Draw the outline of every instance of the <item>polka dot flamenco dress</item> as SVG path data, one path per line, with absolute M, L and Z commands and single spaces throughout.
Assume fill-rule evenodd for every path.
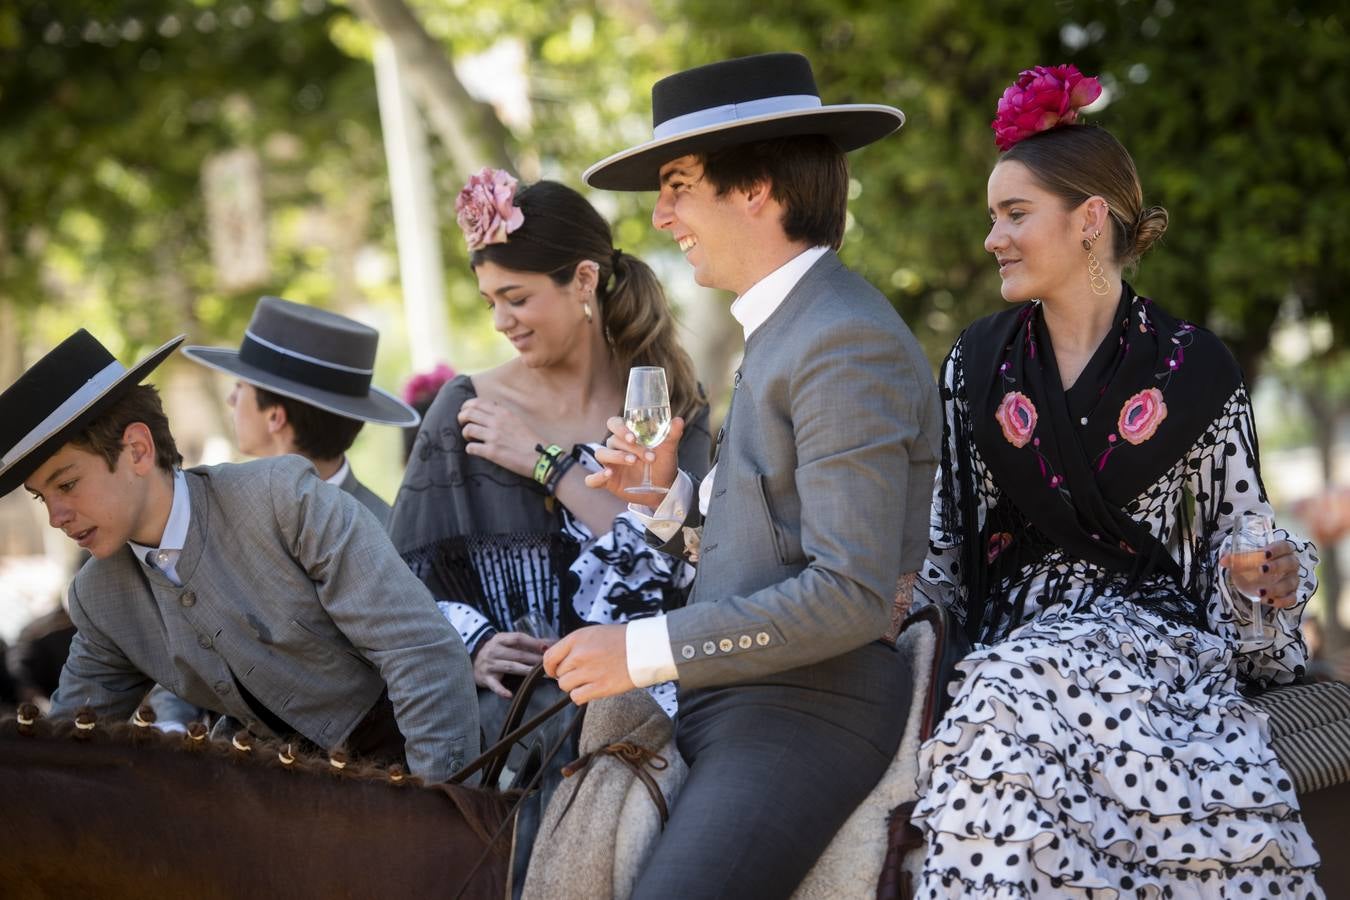
M 1271 749 L 1265 717 L 1242 698 L 1243 686 L 1290 682 L 1300 673 L 1307 654 L 1297 628 L 1302 609 L 1315 588 L 1312 545 L 1293 538 L 1300 566 L 1297 605 L 1273 614 L 1274 635 L 1261 645 L 1238 653 L 1238 629 L 1245 620 L 1216 571 L 1234 508 L 1270 512 L 1258 473 L 1250 404 L 1240 387 L 1191 449 L 1124 510 L 1153 533 L 1205 587 L 1207 627 L 1184 623 L 1147 601 L 1163 584 L 1133 584 L 1125 595 L 1118 576 L 1054 549 L 1008 575 L 1002 587 L 1022 601 L 985 625 L 984 639 L 960 665 L 951 706 L 921 750 L 916 824 L 925 832 L 927 851 L 916 898 L 1323 897 L 1313 877 L 1319 858 L 1300 819 L 1292 783 Z M 943 602 L 963 622 L 967 612 L 958 533 L 952 533 L 952 471 L 959 457 L 969 467 L 981 520 L 1002 498 L 977 449 L 954 453 L 953 434 L 967 434 L 959 341 L 942 371 L 948 445 L 935 497 L 929 558 L 920 574 L 916 603 Z

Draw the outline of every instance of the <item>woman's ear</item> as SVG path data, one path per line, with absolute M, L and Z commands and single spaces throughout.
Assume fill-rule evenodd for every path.
M 599 264 L 593 260 L 582 260 L 577 266 L 573 281 L 573 288 L 584 296 L 593 294 L 597 291 L 599 284 Z
M 1109 205 L 1103 197 L 1095 195 L 1086 199 L 1080 208 L 1084 215 L 1082 239 L 1096 242 L 1094 235 L 1107 233 L 1110 225 L 1110 216 Z

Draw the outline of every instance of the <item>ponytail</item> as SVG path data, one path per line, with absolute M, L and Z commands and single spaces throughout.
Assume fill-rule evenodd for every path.
M 602 261 L 602 283 L 606 262 L 612 266 L 612 280 L 599 293 L 603 324 L 618 366 L 624 371 L 633 366 L 659 366 L 666 370 L 672 413 L 688 419 L 704 400 L 696 379 L 692 360 L 677 339 L 675 321 L 658 280 L 649 266 L 637 257 L 615 250 L 610 261 Z

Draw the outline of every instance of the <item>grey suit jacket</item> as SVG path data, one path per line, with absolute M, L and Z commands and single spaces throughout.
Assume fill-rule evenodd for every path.
M 319 480 L 308 460 L 285 455 L 242 464 L 197 468 L 186 473 L 192 503 L 188 538 L 176 566 L 182 587 L 137 562 L 129 549 L 82 567 L 69 591 L 71 616 L 78 629 L 52 705 L 52 715 L 71 715 L 81 704 L 124 720 L 155 681 L 192 704 L 232 716 L 265 735 L 269 732 L 237 690 L 236 681 L 272 712 L 319 747 L 333 747 L 343 742 L 387 687 L 412 772 L 440 782 L 479 752 L 477 702 L 471 664 L 460 637 L 441 615 L 428 592 L 405 565 L 374 518 L 348 494 Z
M 347 475 L 340 484 L 340 488 L 353 496 L 376 517 L 382 527 L 387 531 L 390 516 L 391 508 L 385 501 L 361 483 L 356 477 L 353 470 L 349 466 Z
M 916 339 L 884 297 L 830 252 L 813 265 L 771 316 L 748 339 L 718 457 L 693 590 L 687 607 L 669 612 L 667 625 L 682 690 L 746 681 L 838 656 L 879 638 L 886 632 L 899 575 L 918 568 L 927 552 L 928 516 L 942 424 L 935 379 Z

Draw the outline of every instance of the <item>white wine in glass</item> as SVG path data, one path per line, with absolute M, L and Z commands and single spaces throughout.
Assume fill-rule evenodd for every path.
M 630 371 L 626 395 L 624 419 L 626 427 L 633 433 L 638 444 L 649 450 L 661 444 L 669 433 L 671 422 L 671 412 L 665 370 L 660 367 L 633 367 Z M 651 483 L 650 463 L 644 461 L 643 483 L 627 489 L 628 494 L 666 494 L 668 489 Z
M 1266 547 L 1273 541 L 1272 524 L 1269 517 L 1260 513 L 1242 512 L 1233 519 L 1228 572 L 1229 583 L 1234 593 L 1250 600 L 1250 624 L 1241 629 L 1240 636 L 1244 643 L 1260 643 L 1266 638 L 1260 590 L 1262 579 L 1261 567 L 1265 560 Z

